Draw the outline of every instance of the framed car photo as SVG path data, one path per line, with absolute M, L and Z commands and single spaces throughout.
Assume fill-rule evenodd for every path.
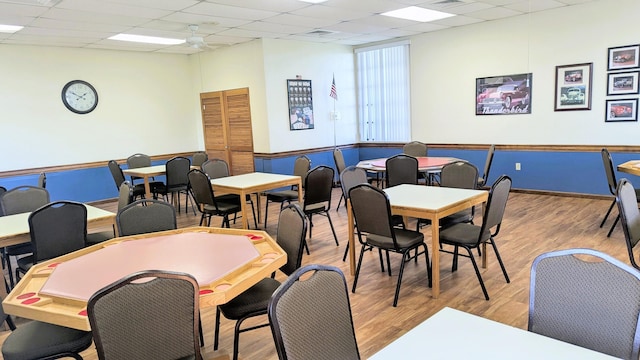
M 626 46 L 614 47 L 608 49 L 608 71 L 612 71 L 626 69 L 636 68 L 640 66 L 639 60 L 640 54 L 640 44 Z
M 476 115 L 497 115 L 520 114 L 531 114 L 532 73 L 476 78 Z
M 581 110 L 591 110 L 591 105 L 592 71 L 593 67 L 593 63 L 583 63 L 570 65 L 556 66 L 555 81 L 555 102 L 554 111 Z
M 606 110 L 605 121 L 608 122 L 631 121 L 637 121 L 638 109 L 637 110 L 638 103 L 638 99 L 637 98 L 633 99 L 626 99 L 606 100 Z
M 632 72 L 624 72 L 610 73 L 608 74 L 607 89 L 607 95 L 639 94 L 639 89 L 638 82 L 640 71 L 634 71 Z

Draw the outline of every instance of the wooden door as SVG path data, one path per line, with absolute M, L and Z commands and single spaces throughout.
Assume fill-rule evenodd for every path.
M 200 94 L 201 100 L 205 148 L 209 158 L 219 158 L 228 162 L 231 175 L 236 175 L 255 171 L 253 155 L 253 144 L 251 120 L 249 92 L 248 88 L 237 89 Z

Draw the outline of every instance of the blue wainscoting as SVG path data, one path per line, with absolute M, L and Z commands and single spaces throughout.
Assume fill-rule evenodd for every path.
M 513 178 L 513 187 L 518 189 L 573 193 L 592 195 L 610 195 L 601 158 L 600 152 L 544 151 L 506 151 L 496 150 L 489 178 L 489 183 L 493 182 L 503 173 Z M 104 166 L 56 172 L 47 172 L 47 188 L 50 192 L 52 201 L 63 200 L 70 200 L 82 202 L 93 202 L 117 197 L 117 191 L 105 162 Z M 346 165 L 354 165 L 361 160 L 389 157 L 402 152 L 397 146 L 360 148 L 352 147 L 342 149 Z M 288 155 L 283 157 L 255 158 L 256 171 L 284 174 L 292 174 L 296 155 Z M 430 148 L 429 156 L 444 156 L 460 158 L 472 162 L 482 173 L 486 157 L 486 150 L 470 150 L 438 149 Z M 37 185 L 38 173 L 0 178 L 0 185 L 9 189 L 23 185 Z M 335 168 L 331 150 L 311 153 L 307 155 L 312 160 L 312 166 L 325 165 Z M 611 153 L 614 164 L 620 164 L 629 160 L 640 159 L 640 153 L 625 153 Z M 624 173 L 616 172 L 617 179 L 628 178 L 636 188 L 640 187 L 640 178 Z M 521 171 L 515 171 L 515 163 L 521 163 Z M 154 161 L 153 165 L 162 164 L 166 161 Z M 164 182 L 164 176 L 156 179 Z

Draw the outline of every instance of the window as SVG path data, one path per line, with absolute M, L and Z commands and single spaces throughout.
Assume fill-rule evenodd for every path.
M 372 47 L 359 48 L 355 50 L 356 56 L 358 100 L 359 130 L 360 141 L 364 142 L 381 141 L 394 141 L 405 142 L 411 140 L 410 117 L 409 42 L 404 42 Z

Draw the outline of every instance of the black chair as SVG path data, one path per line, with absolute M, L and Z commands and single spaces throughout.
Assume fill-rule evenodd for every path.
M 68 201 L 56 201 L 48 204 L 32 212 L 28 219 L 33 254 L 17 259 L 16 280 L 20 280 L 20 273 L 25 274 L 34 264 L 73 252 L 85 247 L 87 231 L 87 210 L 84 204 Z
M 363 184 L 354 186 L 349 192 L 349 196 L 355 221 L 359 241 L 362 245 L 352 289 L 355 292 L 365 251 L 377 248 L 387 252 L 387 267 L 390 275 L 391 269 L 388 253 L 392 252 L 402 254 L 402 258 L 393 303 L 393 307 L 397 306 L 405 263 L 411 258 L 410 251 L 422 247 L 427 269 L 428 283 L 430 288 L 432 278 L 428 249 L 424 241 L 424 236 L 421 232 L 395 228 L 392 220 L 390 203 L 388 197 L 383 191 L 368 184 Z M 383 268 L 382 256 L 379 263 Z
M 72 358 L 79 360 L 84 358 L 79 354 L 90 347 L 92 343 L 92 333 L 38 321 L 29 321 L 17 327 L 9 316 L 5 314 L 1 305 L 0 308 L 0 322 L 6 322 L 11 332 L 4 340 L 2 344 L 2 358 L 5 360 L 43 360 L 47 359 Z
M 268 206 L 270 202 L 280 202 L 280 211 L 284 207 L 284 203 L 290 203 L 293 201 L 298 201 L 298 191 L 297 186 L 292 186 L 290 189 L 284 190 L 266 192 L 265 216 L 264 227 L 267 228 Z M 303 187 L 304 189 L 305 177 L 311 167 L 311 162 L 309 158 L 303 155 L 296 157 L 294 164 L 293 175 L 301 177 Z
M 468 257 L 472 263 L 486 300 L 489 300 L 489 296 L 483 281 L 476 261 L 473 254 L 472 249 L 477 249 L 483 244 L 491 244 L 493 248 L 507 283 L 511 283 L 495 242 L 495 238 L 499 233 L 509 194 L 512 182 L 508 176 L 502 175 L 491 187 L 483 216 L 483 222 L 480 226 L 469 223 L 457 223 L 440 231 L 440 243 L 446 245 L 450 245 L 454 247 L 453 252 L 442 248 L 440 251 L 453 254 L 452 271 L 456 271 L 458 263 L 458 255 Z M 465 249 L 467 254 L 459 253 L 459 248 Z
M 165 197 L 170 197 L 170 201 L 177 209 L 180 213 L 180 194 L 183 193 L 185 197 L 185 211 L 188 212 L 188 207 L 190 196 L 188 174 L 191 168 L 191 163 L 189 159 L 181 156 L 177 156 L 172 158 L 166 162 L 166 184 L 163 186 L 156 186 L 155 188 L 157 193 Z M 196 214 L 195 209 L 192 204 L 192 208 L 194 215 Z
M 5 215 L 12 215 L 21 213 L 32 212 L 50 202 L 50 197 L 49 193 L 45 188 L 34 186 L 20 186 L 4 192 L 0 196 L 0 204 L 1 212 Z M 2 252 L 3 256 L 3 262 L 6 266 L 10 282 L 10 287 L 13 288 L 15 283 L 11 261 L 11 257 L 16 258 L 32 254 L 33 250 L 31 243 L 24 243 L 3 248 Z
M 130 204 L 119 210 L 116 215 L 116 222 L 119 236 L 127 236 L 169 230 L 173 230 L 177 228 L 177 224 L 175 208 L 170 204 L 161 200 L 147 199 L 141 199 Z
M 346 167 L 344 157 L 342 152 L 341 149 L 340 149 L 336 147 L 333 151 L 333 155 L 334 163 L 338 176 L 339 177 L 342 173 Z M 345 206 L 346 204 L 346 199 L 344 196 L 344 192 L 343 192 L 336 207 L 337 212 L 343 199 L 345 199 Z
M 193 169 L 188 173 L 189 185 L 196 202 L 198 210 L 201 212 L 200 226 L 204 225 L 206 219 L 207 226 L 210 226 L 212 216 L 220 216 L 223 218 L 221 227 L 230 227 L 229 215 L 236 214 L 241 211 L 241 205 L 238 197 L 235 197 L 235 202 L 218 201 L 214 195 L 209 177 L 203 172 L 197 169 Z
M 313 220 L 313 215 L 322 215 L 327 218 L 331 228 L 336 245 L 339 246 L 337 236 L 329 213 L 331 202 L 334 173 L 333 168 L 321 165 L 309 171 L 305 178 L 305 189 L 303 207 L 303 211 L 309 220 L 309 238 L 312 238 Z
M 428 156 L 428 146 L 425 144 L 421 142 L 417 141 L 413 141 L 403 145 L 403 154 L 408 155 L 414 157 L 424 157 Z
M 265 278 L 227 303 L 217 307 L 215 326 L 214 350 L 218 350 L 219 340 L 220 316 L 221 312 L 227 319 L 235 320 L 233 360 L 237 360 L 240 333 L 270 325 L 268 323 L 257 325 L 242 329 L 241 325 L 247 319 L 266 314 L 269 302 L 274 291 L 280 286 L 280 282 L 272 278 Z M 304 243 L 307 225 L 304 214 L 297 204 L 290 204 L 280 212 L 276 241 L 287 254 L 287 263 L 279 269 L 288 276 L 301 266 Z
M 120 185 L 119 189 L 119 193 L 117 207 L 118 211 L 130 204 L 134 201 L 133 196 L 133 189 L 129 181 L 123 181 Z M 86 239 L 86 246 L 91 246 L 105 241 L 114 238 L 116 234 L 115 229 L 115 223 L 113 226 L 113 231 L 105 231 L 94 233 L 88 233 Z
M 202 151 L 197 151 L 199 152 L 195 152 L 192 156 L 191 163 L 192 166 L 201 166 L 204 162 L 208 160 L 208 155 L 206 152 Z
M 440 186 L 445 187 L 468 189 L 477 189 L 478 171 L 474 164 L 464 161 L 457 161 L 452 163 L 447 164 L 442 167 L 440 177 Z M 440 220 L 440 226 L 445 227 L 461 222 L 472 223 L 475 213 L 474 207 L 461 211 L 445 217 Z
M 150 156 L 145 154 L 137 153 L 136 154 L 129 156 L 126 161 L 127 165 L 129 169 L 135 168 L 148 167 L 152 166 Z M 149 182 L 150 189 L 156 198 L 160 190 L 161 192 L 166 185 L 161 181 L 152 181 L 155 179 L 152 177 Z M 137 185 L 143 185 L 143 183 L 137 183 L 135 182 L 143 180 L 141 177 L 131 176 L 131 182 L 134 187 Z
M 478 182 L 477 186 L 480 187 L 485 187 L 488 182 L 488 180 L 489 174 L 493 159 L 495 150 L 495 145 L 492 144 L 488 150 L 484 168 L 483 173 L 481 177 L 478 177 Z
M 211 159 L 204 162 L 201 166 L 203 172 L 211 179 L 215 179 L 223 177 L 226 177 L 230 175 L 229 168 L 227 162 L 221 159 Z M 218 201 L 230 203 L 240 203 L 239 195 L 235 194 L 226 194 L 222 195 L 216 196 L 216 200 Z M 250 203 L 254 220 L 254 225 L 257 230 L 258 227 L 257 222 L 257 218 L 254 204 L 253 200 L 250 194 L 246 194 L 246 201 Z M 235 224 L 235 218 L 234 221 Z
M 610 355 L 616 358 L 637 360 L 639 356 L 640 344 L 640 274 L 637 270 L 608 255 L 592 249 L 566 249 L 543 254 L 537 257 L 533 262 L 531 270 L 528 330 L 539 334 Z
M 390 187 L 402 184 L 417 184 L 419 175 L 418 166 L 418 160 L 414 157 L 403 154 L 398 154 L 387 159 L 385 163 L 386 167 L 386 187 Z
M 629 257 L 631 265 L 635 268 L 640 270 L 640 265 L 636 262 L 634 253 L 633 252 L 635 247 L 640 240 L 640 211 L 638 208 L 638 204 L 636 191 L 631 183 L 627 179 L 623 178 L 619 182 L 616 189 L 616 203 L 617 203 L 622 225 Z
M 294 273 L 279 287 L 273 295 L 268 307 L 268 314 L 279 360 L 294 359 L 316 360 L 327 359 L 358 360 L 360 357 L 354 329 L 346 281 L 342 272 L 337 267 L 321 265 L 307 265 Z
M 110 160 L 108 163 L 108 167 L 109 169 L 117 189 L 120 191 L 121 184 L 125 181 L 125 177 L 123 172 L 119 164 L 114 160 Z M 145 189 L 143 183 L 135 185 L 131 184 L 132 190 L 133 200 L 140 198 L 145 198 Z
M 44 172 L 42 172 L 39 174 L 37 186 L 39 187 L 46 188 L 47 180 L 46 173 Z
M 149 270 L 132 274 L 107 286 L 93 294 L 88 302 L 87 311 L 99 359 L 173 360 L 178 359 L 202 359 L 199 340 L 199 288 L 196 279 L 189 274 L 155 270 Z
M 616 196 L 617 182 L 613 162 L 610 154 L 606 148 L 601 149 L 601 155 L 604 167 L 608 185 L 609 190 L 612 195 Z M 615 196 L 608 210 L 599 227 L 602 228 L 616 203 Z M 607 237 L 610 237 L 615 227 L 620 219 L 620 214 L 618 214 L 607 234 Z M 640 188 L 635 190 L 637 202 L 640 202 Z

